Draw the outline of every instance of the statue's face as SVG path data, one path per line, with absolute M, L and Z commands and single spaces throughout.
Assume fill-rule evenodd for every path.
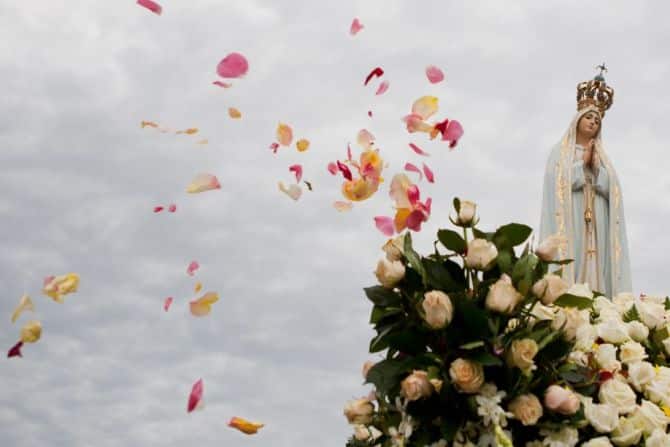
M 578 123 L 577 129 L 579 134 L 581 134 L 589 138 L 594 138 L 598 133 L 599 127 L 600 129 L 601 119 L 599 114 L 593 111 L 589 111 L 584 115 L 581 118 Z

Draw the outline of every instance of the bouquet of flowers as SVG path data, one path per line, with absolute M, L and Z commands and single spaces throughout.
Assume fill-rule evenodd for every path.
M 668 322 L 670 301 L 648 297 L 641 300 L 623 294 L 611 302 L 602 296 L 596 296 L 584 285 L 569 286 L 556 270 L 571 260 L 555 260 L 562 238 L 552 235 L 533 250 L 528 243 L 521 249 L 532 229 L 520 224 L 507 224 L 490 233 L 479 230 L 475 203 L 455 199 L 453 224 L 463 231 L 439 230 L 432 255 L 421 256 L 413 249 L 410 233 L 388 241 L 383 247 L 386 257 L 380 260 L 375 272 L 380 284 L 364 289 L 373 306 L 370 319 L 377 333 L 368 346 L 371 353 L 382 353 L 382 359 L 364 364 L 363 378 L 375 388 L 368 396 L 348 402 L 343 412 L 355 431 L 346 447 L 453 446 L 480 446 L 573 447 L 580 441 L 591 447 L 637 445 L 643 438 L 649 446 L 670 445 L 666 433 L 670 398 Z

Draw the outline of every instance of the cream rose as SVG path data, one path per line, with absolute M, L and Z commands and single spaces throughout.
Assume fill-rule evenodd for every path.
M 596 325 L 598 336 L 608 343 L 619 344 L 623 343 L 629 340 L 628 328 L 622 321 L 611 318 Z
M 344 414 L 350 424 L 366 424 L 370 423 L 375 408 L 368 398 L 362 398 L 347 402 L 344 409 Z
M 580 283 L 576 283 L 569 288 L 566 293 L 576 296 L 593 299 L 593 293 L 588 284 Z
M 555 318 L 556 308 L 554 307 L 546 306 L 538 302 L 537 301 L 530 311 L 531 318 L 529 321 L 529 325 L 532 327 L 536 323 L 540 321 L 547 320 L 552 320 Z M 530 304 L 526 306 L 526 310 L 530 309 Z
M 540 245 L 536 248 L 535 253 L 542 260 L 547 262 L 555 260 L 555 259 L 558 254 L 561 247 L 567 243 L 567 238 L 558 234 L 555 234 L 548 237 L 540 243 Z
M 630 337 L 634 340 L 638 342 L 642 342 L 642 341 L 647 339 L 649 335 L 649 328 L 641 322 L 635 320 L 627 323 L 628 331 Z
M 622 363 L 629 364 L 639 362 L 645 360 L 648 356 L 644 347 L 640 343 L 633 341 L 629 341 L 620 346 L 619 357 Z
M 543 408 L 538 398 L 533 394 L 525 394 L 517 397 L 509 404 L 508 409 L 514 416 L 517 419 L 525 426 L 531 426 L 536 424 L 543 414 Z
M 468 245 L 467 250 L 467 254 L 465 259 L 465 263 L 468 268 L 485 271 L 493 267 L 493 262 L 499 254 L 495 245 L 485 239 L 473 239 Z
M 551 273 L 549 273 L 544 275 L 544 277 L 535 283 L 532 288 L 532 293 L 539 298 L 540 298 L 543 304 L 548 305 L 552 304 L 562 295 L 567 291 L 569 287 L 568 283 L 559 276 Z
M 535 367 L 534 360 L 533 360 L 535 356 L 539 351 L 537 343 L 532 339 L 522 339 L 518 340 L 514 340 L 509 349 L 506 356 L 507 364 L 512 367 L 517 367 L 525 373 L 532 371 Z
M 581 447 L 613 447 L 612 443 L 610 441 L 607 437 L 603 436 L 595 438 L 593 438 L 586 442 L 581 445 Z
M 638 392 L 642 392 L 647 385 L 655 378 L 656 374 L 654 367 L 651 363 L 643 361 L 644 362 L 639 362 L 628 365 L 628 381 Z
M 649 436 L 654 430 L 659 429 L 663 430 L 665 432 L 668 422 L 668 418 L 660 408 L 652 402 L 643 399 L 641 404 L 632 415 L 630 418 L 635 426 L 641 429 L 644 435 Z
M 551 385 L 546 391 L 544 399 L 544 405 L 550 410 L 565 415 L 571 415 L 577 412 L 580 407 L 580 402 L 578 396 L 572 391 L 557 385 Z
M 507 274 L 503 274 L 498 281 L 491 286 L 486 297 L 485 305 L 490 310 L 505 314 L 511 314 L 516 306 L 522 301 L 523 297 L 514 287 L 511 279 Z
M 665 309 L 662 304 L 652 301 L 643 301 L 636 303 L 636 308 L 642 322 L 651 329 L 660 328 L 665 322 Z
M 614 430 L 618 425 L 618 411 L 613 405 L 607 404 L 594 404 L 591 398 L 584 398 L 584 415 L 594 429 L 600 433 L 608 433 Z
M 590 351 L 597 338 L 597 332 L 596 327 L 589 324 L 581 324 L 577 329 L 575 333 L 575 349 L 586 351 Z
M 482 365 L 476 362 L 467 359 L 459 358 L 451 362 L 449 373 L 453 383 L 460 392 L 471 394 L 477 393 L 484 382 L 484 373 Z
M 398 282 L 404 278 L 405 274 L 405 265 L 400 261 L 395 261 L 391 262 L 386 259 L 381 259 L 378 263 L 375 274 L 381 285 L 387 288 L 393 288 Z
M 636 394 L 627 383 L 621 381 L 616 379 L 611 379 L 604 382 L 600 387 L 598 394 L 599 402 L 611 405 L 618 410 L 618 414 L 627 414 L 633 412 L 636 408 Z
M 610 371 L 617 371 L 621 369 L 621 363 L 617 359 L 617 347 L 611 344 L 604 343 L 598 346 L 597 350 L 595 352 L 595 359 L 599 366 L 603 369 Z
M 588 309 L 583 312 L 576 308 L 569 307 L 571 308 L 559 308 L 553 321 L 551 327 L 555 330 L 563 330 L 565 339 L 571 341 L 575 339 L 578 328 L 584 324 L 588 324 L 589 322 Z
M 476 210 L 476 204 L 473 202 L 463 200 L 465 201 L 460 201 L 460 208 L 458 214 L 456 223 L 460 226 L 470 226 L 473 222 L 475 218 Z
M 404 235 L 400 235 L 395 238 L 389 239 L 382 247 L 382 249 L 385 253 L 388 260 L 392 262 L 401 260 L 404 252 Z
M 415 370 L 401 382 L 401 395 L 410 401 L 418 400 L 424 397 L 428 397 L 432 393 L 433 389 L 428 379 L 427 372 L 420 370 Z
M 666 406 L 670 407 L 670 381 L 664 380 L 657 377 L 648 383 L 645 389 L 645 394 L 649 400 L 657 404 L 662 406 Z
M 664 430 L 656 429 L 652 433 L 645 441 L 645 447 L 668 447 L 670 444 L 670 436 Z
M 611 433 L 611 438 L 615 445 L 619 447 L 628 447 L 636 444 L 640 441 L 642 434 L 642 429 L 636 428 L 632 421 L 628 418 L 620 417 L 617 428 Z
M 634 304 L 636 300 L 635 296 L 632 293 L 622 292 L 613 297 L 612 302 L 617 308 L 621 314 L 627 312 Z
M 434 329 L 440 329 L 445 327 L 451 322 L 453 315 L 453 305 L 448 295 L 440 291 L 433 290 L 424 294 L 424 298 L 422 305 L 424 312 L 424 319 L 429 326 Z

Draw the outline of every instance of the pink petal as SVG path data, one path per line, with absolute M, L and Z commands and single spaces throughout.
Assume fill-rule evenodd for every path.
M 278 143 L 274 142 L 268 147 L 276 154 L 278 149 L 281 146 Z
M 8 357 L 9 358 L 17 356 L 22 357 L 21 349 L 23 345 L 23 341 L 20 341 L 12 347 L 8 352 L 7 358 Z
M 370 111 L 369 109 L 367 113 L 370 118 L 372 118 L 373 115 L 371 110 Z
M 373 77 L 381 77 L 384 73 L 383 69 L 379 68 L 381 67 L 376 67 L 368 74 L 364 82 L 364 86 L 366 86 Z
M 428 198 L 425 203 L 425 207 L 428 214 L 432 213 L 431 212 L 432 200 L 432 198 Z
M 410 203 L 413 206 L 419 201 L 420 197 L 420 193 L 419 189 L 417 185 L 412 184 L 407 190 L 407 196 Z
M 391 237 L 394 233 L 394 227 L 393 218 L 386 216 L 376 216 L 374 218 L 376 227 L 385 235 Z
M 407 171 L 411 172 L 415 172 L 419 174 L 420 180 L 423 178 L 422 174 L 420 169 L 411 163 L 407 162 L 409 163 L 406 163 L 404 169 Z
M 303 172 L 302 166 L 298 164 L 297 164 L 290 166 L 289 169 L 290 172 L 294 172 L 296 177 L 296 183 L 299 183 L 301 180 Z
M 232 87 L 232 84 L 228 83 L 226 83 L 219 81 L 215 81 L 211 84 L 224 88 L 228 88 Z
M 384 80 L 379 86 L 375 94 L 376 95 L 381 95 L 385 93 L 388 89 L 390 84 L 388 80 Z
M 353 208 L 353 204 L 352 202 L 344 201 L 334 201 L 333 206 L 337 211 L 342 212 L 349 211 Z
M 43 286 L 45 287 L 55 279 L 55 277 L 54 275 L 50 275 L 50 276 L 45 277 L 43 281 Z
M 157 3 L 151 0 L 137 0 L 137 4 L 138 4 L 148 9 L 158 15 L 161 15 L 162 11 L 162 7 Z
M 199 269 L 199 267 L 200 267 L 198 262 L 194 260 L 189 265 L 187 269 L 187 273 L 189 276 L 193 276 L 195 271 Z
M 409 147 L 416 153 L 419 155 L 426 156 L 430 156 L 430 154 L 424 151 L 419 147 L 413 143 L 409 143 Z
M 332 175 L 336 175 L 338 171 L 338 167 L 336 163 L 332 162 L 331 161 L 328 165 L 328 170 Z
M 189 396 L 187 411 L 190 413 L 199 405 L 202 399 L 203 394 L 204 390 L 203 380 L 199 379 L 198 381 L 193 384 L 191 392 Z
M 344 178 L 352 182 L 353 178 L 353 177 L 351 172 L 349 168 L 338 160 L 337 163 L 338 168 L 342 174 Z
M 249 67 L 247 59 L 242 54 L 235 52 L 233 52 L 224 57 L 219 63 L 216 70 L 219 76 L 226 78 L 238 78 L 244 76 L 247 72 Z
M 361 129 L 357 135 L 357 144 L 364 149 L 366 149 L 374 143 L 375 137 L 369 131 L 365 129 Z
M 173 297 L 167 297 L 164 301 L 164 306 L 163 304 L 164 311 L 166 311 L 167 312 L 169 308 L 173 301 Z
M 350 162 L 352 159 L 352 153 L 351 148 L 349 143 L 348 142 L 347 149 L 347 157 Z
M 406 124 L 407 131 L 411 133 L 418 132 L 422 132 L 429 133 L 433 130 L 433 126 L 424 121 L 420 115 L 413 113 L 402 118 L 402 119 Z
M 164 207 L 162 206 L 155 206 L 153 210 L 154 213 L 157 213 L 163 211 Z
M 452 148 L 456 146 L 459 140 L 463 135 L 464 131 L 460 123 L 455 120 L 451 120 L 446 127 L 445 131 L 442 134 L 442 141 L 450 141 L 449 147 Z
M 444 80 L 444 74 L 441 69 L 433 65 L 429 65 L 426 69 L 426 75 L 429 81 L 434 84 L 440 82 Z
M 358 18 L 354 18 L 351 24 L 350 29 L 350 35 L 354 36 L 355 35 L 365 27 L 361 24 Z
M 417 232 L 421 230 L 421 225 L 426 219 L 424 213 L 419 210 L 414 210 L 409 215 L 406 220 L 406 226 L 410 229 Z
M 176 210 L 177 209 L 176 204 L 170 204 L 168 208 L 168 211 L 172 213 L 174 213 Z
M 424 163 L 423 166 L 423 171 L 425 175 L 428 182 L 430 183 L 434 183 L 434 175 L 431 169 Z

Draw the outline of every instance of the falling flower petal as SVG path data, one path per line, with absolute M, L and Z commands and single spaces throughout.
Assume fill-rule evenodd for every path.
M 343 163 L 338 160 L 337 162 L 337 166 L 340 171 L 345 179 L 352 181 L 353 177 L 351 172 L 349 168 Z
M 357 135 L 357 143 L 362 149 L 367 149 L 374 144 L 375 137 L 366 129 L 361 129 Z
M 369 111 L 367 113 L 370 118 L 374 117 L 373 116 L 373 114 L 371 110 L 367 110 Z
M 390 84 L 388 80 L 385 80 L 379 85 L 375 95 L 381 95 L 385 93 L 388 89 Z
M 36 320 L 31 320 L 24 325 L 21 330 L 20 334 L 20 338 L 23 343 L 34 343 L 38 341 L 41 337 L 42 327 L 40 322 Z
M 407 218 L 406 223 L 407 228 L 417 232 L 421 230 L 421 225 L 425 220 L 425 215 L 419 210 L 413 210 Z
M 350 35 L 354 36 L 364 28 L 364 25 L 361 24 L 358 18 L 354 18 L 351 24 L 350 29 Z
M 347 159 L 350 161 L 352 161 L 352 152 L 349 142 L 347 145 Z
M 223 88 L 228 88 L 232 87 L 232 84 L 219 81 L 215 81 L 211 83 L 214 85 L 216 85 Z
M 59 303 L 63 303 L 63 296 L 70 293 L 76 292 L 79 284 L 79 276 L 74 273 L 67 273 L 69 274 L 58 276 L 50 276 L 45 278 L 42 292 L 53 299 L 55 301 Z
M 338 171 L 338 167 L 336 163 L 332 162 L 329 162 L 327 168 L 329 172 L 333 175 L 336 175 Z
M 396 210 L 396 214 L 394 218 L 394 224 L 396 232 L 400 233 L 402 231 L 406 228 L 406 221 L 411 212 L 411 210 L 407 208 L 399 208 Z
M 283 123 L 279 123 L 278 128 L 277 126 L 276 133 L 277 139 L 280 144 L 284 146 L 290 146 L 293 138 L 293 133 L 292 128 L 288 125 Z
M 11 318 L 11 322 L 14 323 L 18 319 L 22 312 L 27 311 L 34 312 L 34 306 L 32 301 L 28 295 L 24 294 L 20 299 L 19 303 L 13 312 Z
M 412 184 L 407 190 L 407 196 L 411 206 L 415 206 L 416 204 L 420 199 L 420 191 L 418 187 L 419 186 Z
M 156 206 L 153 208 L 153 212 L 156 213 L 158 213 L 164 210 L 164 207 L 162 206 Z
M 195 293 L 199 293 L 202 288 L 202 283 L 198 281 L 195 285 L 194 290 Z
M 442 141 L 450 141 L 449 147 L 454 148 L 457 144 L 459 140 L 463 135 L 464 131 L 460 123 L 456 120 L 452 120 L 441 130 L 442 136 Z
M 423 177 L 420 169 L 411 163 L 407 162 L 409 163 L 406 163 L 404 168 L 406 171 L 418 173 L 420 178 L 419 177 L 420 181 Z
M 434 183 L 434 175 L 431 169 L 424 163 L 423 166 L 423 171 L 425 175 L 428 182 L 430 183 Z
M 234 417 L 229 421 L 228 426 L 235 428 L 242 432 L 246 434 L 256 434 L 260 428 L 264 427 L 264 423 L 252 422 L 238 417 Z
M 20 341 L 14 345 L 8 352 L 7 358 L 8 357 L 9 358 L 17 356 L 22 357 L 21 349 L 23 345 L 23 341 Z
M 220 189 L 221 186 L 216 176 L 209 174 L 202 173 L 197 175 L 187 187 L 186 192 L 191 194 L 204 192 L 209 190 Z
M 233 107 L 229 107 L 231 108 L 228 108 L 228 113 L 231 118 L 236 119 L 240 119 L 242 116 L 241 112 L 237 109 Z
M 332 204 L 337 211 L 342 212 L 350 211 L 353 207 L 353 203 L 352 202 L 342 201 L 336 201 Z
M 192 135 L 198 132 L 200 130 L 197 128 L 188 128 L 188 129 L 177 131 L 176 134 L 181 134 Z
M 189 303 L 190 311 L 193 316 L 200 317 L 210 314 L 213 303 L 217 302 L 219 299 L 219 295 L 214 292 L 207 292 L 201 297 Z
M 157 3 L 151 0 L 137 0 L 137 4 L 138 4 L 144 7 L 158 15 L 161 15 L 162 11 L 162 7 Z
M 175 212 L 177 208 L 176 204 L 170 204 L 168 208 L 168 212 L 173 213 Z
M 279 144 L 275 142 L 273 142 L 269 147 L 273 152 L 274 153 L 276 154 L 279 147 Z
M 204 139 L 197 141 L 197 144 L 203 145 L 208 144 L 208 139 Z
M 413 143 L 409 143 L 409 147 L 416 153 L 419 155 L 426 156 L 430 156 L 430 154 L 424 151 L 419 147 Z
M 285 186 L 283 182 L 279 181 L 278 186 L 280 191 L 286 194 L 291 198 L 296 201 L 301 197 L 302 190 L 298 184 L 292 184 L 288 187 Z
M 413 184 L 407 175 L 403 173 L 394 175 L 392 179 L 389 194 L 391 198 L 395 203 L 395 207 L 399 209 L 412 208 L 408 198 L 408 190 Z
M 289 169 L 290 172 L 294 172 L 296 177 L 296 183 L 299 183 L 301 180 L 303 172 L 302 166 L 298 164 L 297 164 L 290 166 Z
M 364 82 L 365 87 L 373 77 L 380 77 L 384 74 L 384 70 L 380 67 L 376 67 L 368 74 Z
M 163 307 L 165 312 L 167 312 L 173 301 L 173 297 L 168 297 L 164 300 L 164 304 Z
M 309 149 L 310 143 L 307 139 L 301 139 L 296 142 L 296 147 L 299 152 L 303 152 Z
M 141 121 L 141 126 L 142 128 L 146 127 L 150 127 L 157 128 L 159 127 L 157 123 L 150 121 Z
M 393 220 L 391 217 L 383 216 L 374 217 L 376 227 L 385 235 L 391 237 L 394 233 L 394 229 Z
M 426 69 L 426 75 L 430 83 L 434 83 L 432 84 L 438 83 L 444 80 L 444 74 L 441 69 L 433 65 L 429 65 Z
M 222 59 L 217 66 L 217 71 L 218 75 L 224 78 L 238 78 L 244 76 L 247 72 L 249 67 L 246 58 L 240 53 L 233 52 Z
M 423 96 L 415 101 L 412 106 L 412 114 L 417 115 L 423 120 L 427 119 L 437 112 L 438 108 L 439 98 L 432 96 Z
M 194 260 L 195 261 L 191 261 L 187 268 L 187 274 L 190 276 L 194 276 L 194 272 L 199 269 L 200 266 L 198 262 Z
M 407 129 L 409 133 L 420 132 L 430 133 L 435 129 L 432 125 L 426 122 L 417 114 L 411 114 L 401 118 L 406 124 Z
M 198 407 L 202 400 L 204 389 L 203 381 L 204 380 L 200 379 L 192 385 L 192 389 L 190 393 L 188 401 L 187 410 L 190 413 Z

